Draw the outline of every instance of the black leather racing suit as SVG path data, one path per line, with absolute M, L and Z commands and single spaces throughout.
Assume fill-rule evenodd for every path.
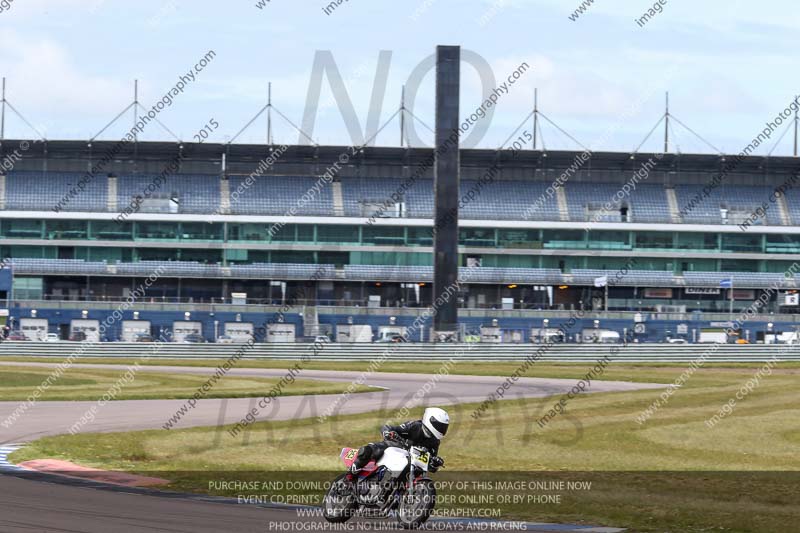
M 423 429 L 423 424 L 421 420 L 406 422 L 396 426 L 386 424 L 380 429 L 385 441 L 374 443 L 370 443 L 360 448 L 353 464 L 354 468 L 361 469 L 371 460 L 379 461 L 387 447 L 397 446 L 397 440 L 389 440 L 394 433 L 402 439 L 409 441 L 411 445 L 424 447 L 428 449 L 433 456 L 437 456 L 440 444 L 440 440 L 433 436 L 427 437 Z

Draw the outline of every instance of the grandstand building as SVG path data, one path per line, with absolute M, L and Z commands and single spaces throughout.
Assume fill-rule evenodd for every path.
M 0 252 L 14 279 L 3 287 L 12 319 L 27 317 L 33 308 L 59 329 L 68 319 L 105 314 L 144 284 L 146 288 L 134 307 L 162 326 L 189 311 L 209 324 L 245 313 L 245 320 L 263 322 L 263 311 L 288 302 L 303 309 L 285 318 L 306 332 L 326 322 L 332 327 L 358 314 L 385 321 L 390 314 L 402 320 L 432 303 L 433 180 L 430 149 L 194 144 L 55 141 L 24 143 L 5 139 L 0 158 L 11 163 L 0 170 Z M 476 325 L 507 316 L 518 330 L 540 325 L 545 311 L 574 309 L 643 312 L 707 313 L 741 312 L 762 298 L 758 312 L 785 315 L 796 313 L 800 249 L 800 191 L 794 182 L 800 163 L 793 157 L 746 157 L 732 165 L 719 155 L 653 154 L 464 150 L 461 156 L 460 244 L 462 279 L 458 296 L 465 323 Z M 210 340 L 220 333 L 207 325 L 204 333 Z

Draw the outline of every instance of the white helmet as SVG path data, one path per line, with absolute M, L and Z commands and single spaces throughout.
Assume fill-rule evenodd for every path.
M 423 414 L 422 420 L 424 431 L 429 436 L 433 436 L 441 440 L 447 432 L 449 425 L 449 416 L 447 412 L 440 408 L 426 408 Z

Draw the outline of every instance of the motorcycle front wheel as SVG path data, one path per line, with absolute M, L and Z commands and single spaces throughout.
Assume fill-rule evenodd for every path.
M 412 492 L 403 494 L 400 501 L 397 511 L 397 519 L 401 527 L 408 529 L 415 529 L 428 520 L 436 504 L 436 489 L 432 480 L 428 479 L 422 479 L 415 486 Z
M 346 474 L 342 474 L 333 480 L 323 500 L 323 516 L 328 522 L 335 523 L 343 523 L 350 519 L 353 515 L 357 507 L 357 503 L 353 489 L 353 485 L 345 479 Z

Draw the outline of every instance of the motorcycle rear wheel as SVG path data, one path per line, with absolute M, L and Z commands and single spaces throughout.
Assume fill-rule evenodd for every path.
M 357 507 L 357 503 L 352 484 L 344 480 L 347 474 L 343 474 L 334 479 L 329 488 L 323 500 L 323 516 L 329 523 L 343 523 L 352 518 Z
M 416 529 L 428 520 L 436 504 L 436 489 L 432 480 L 428 479 L 422 479 L 416 485 L 413 492 L 410 494 L 406 493 L 402 495 L 397 511 L 397 518 L 399 525 L 405 529 Z

